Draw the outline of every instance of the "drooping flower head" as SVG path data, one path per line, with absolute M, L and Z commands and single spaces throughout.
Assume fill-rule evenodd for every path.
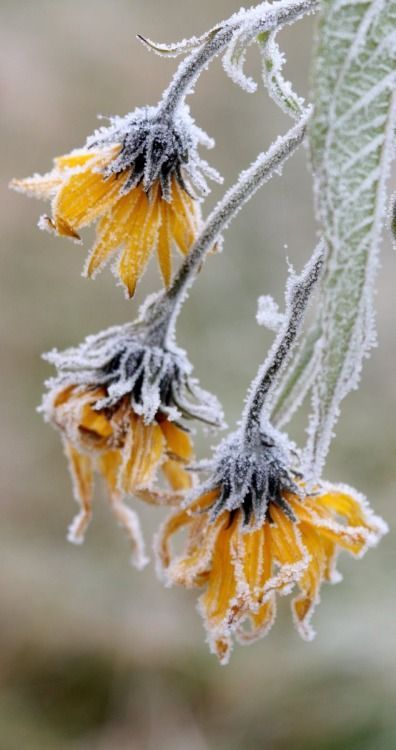
M 172 344 L 165 348 L 148 335 L 144 325 L 130 324 L 112 328 L 95 336 L 90 336 L 78 347 L 61 352 L 54 351 L 45 356 L 57 369 L 57 375 L 47 382 L 48 390 L 41 407 L 46 419 L 61 432 L 72 476 L 75 496 L 81 507 L 69 530 L 69 540 L 76 542 L 82 541 L 92 513 L 93 479 L 95 471 L 104 478 L 111 506 L 118 520 L 126 529 L 133 543 L 135 561 L 141 565 L 143 557 L 136 514 L 124 504 L 125 498 L 132 495 L 160 503 L 166 495 L 158 491 L 154 485 L 159 470 L 174 492 L 191 488 L 191 474 L 185 468 L 194 455 L 191 436 L 185 425 L 185 420 L 198 419 L 219 427 L 222 418 L 220 406 L 215 398 L 201 389 L 191 375 L 192 368 L 184 352 Z
M 326 247 L 322 241 L 300 274 L 290 273 L 286 286 L 284 315 L 276 315 L 277 336 L 249 389 L 239 428 L 221 443 L 211 460 L 196 467 L 210 472 L 207 481 L 191 491 L 188 503 L 169 517 L 159 534 L 157 548 L 160 566 L 167 583 L 206 588 L 199 601 L 211 648 L 223 663 L 227 663 L 234 638 L 243 644 L 267 633 L 275 619 L 277 594 L 289 594 L 296 585 L 300 590 L 292 602 L 293 616 L 299 632 L 307 640 L 314 636 L 309 622 L 323 581 L 336 582 L 335 559 L 341 548 L 358 557 L 378 541 L 387 528 L 384 522 L 373 515 L 365 500 L 348 487 L 330 485 L 317 479 L 312 489 L 301 471 L 301 458 L 287 437 L 273 426 L 269 417 L 280 377 L 301 332 L 305 313 L 322 270 Z M 183 553 L 176 555 L 172 553 L 170 539 L 182 526 L 188 531 Z
M 296 459 L 286 437 L 267 425 L 254 446 L 245 447 L 242 431 L 238 431 L 220 445 L 212 461 L 205 465 L 210 472 L 208 481 L 194 490 L 189 504 L 173 513 L 164 524 L 157 540 L 158 559 L 167 583 L 205 589 L 199 600 L 199 609 L 204 619 L 211 649 L 224 664 L 228 661 L 233 641 L 248 643 L 267 634 L 275 619 L 277 595 L 287 595 L 297 586 L 298 592 L 292 601 L 293 618 L 300 635 L 308 641 L 315 635 L 309 621 L 319 599 L 321 585 L 325 580 L 334 583 L 341 579 L 335 567 L 338 550 L 345 549 L 356 557 L 362 556 L 368 548 L 375 545 L 386 531 L 386 524 L 373 514 L 363 497 L 347 486 L 321 483 L 308 493 L 302 477 L 293 467 Z M 187 529 L 187 538 L 182 554 L 172 554 L 170 538 L 182 528 Z
M 55 159 L 53 170 L 46 175 L 12 181 L 11 186 L 20 191 L 39 198 L 51 200 L 52 215 L 41 217 L 39 226 L 75 240 L 80 241 L 80 229 L 97 221 L 96 242 L 87 260 L 85 274 L 92 278 L 118 253 L 118 260 L 114 268 L 129 296 L 133 295 L 138 281 L 142 275 L 152 252 L 156 249 L 161 272 L 165 285 L 169 284 L 171 276 L 173 244 L 185 255 L 191 246 L 200 226 L 199 198 L 208 193 L 208 186 L 204 175 L 220 181 L 219 175 L 198 154 L 198 145 L 213 146 L 213 142 L 194 122 L 186 105 L 181 105 L 176 113 L 168 114 L 161 106 L 140 108 L 124 117 L 110 117 L 110 125 L 99 129 L 87 139 L 85 146 Z

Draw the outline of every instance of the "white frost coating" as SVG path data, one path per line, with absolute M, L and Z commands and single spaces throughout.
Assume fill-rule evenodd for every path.
M 310 107 L 295 125 L 283 136 L 279 136 L 266 152 L 261 153 L 248 169 L 241 172 L 237 181 L 225 194 L 207 219 L 201 232 L 191 249 L 187 257 L 175 277 L 166 295 L 173 305 L 177 299 L 175 317 L 184 301 L 205 256 L 213 247 L 219 236 L 228 226 L 232 220 L 257 190 L 275 174 L 281 174 L 283 166 L 286 161 L 303 141 L 305 135 L 307 123 L 311 115 Z
M 396 68 L 396 0 L 376 0 L 372 2 L 340 3 L 324 0 L 315 68 L 315 112 L 310 132 L 317 210 L 329 248 L 327 268 L 321 291 L 321 308 L 319 325 L 322 329 L 322 346 L 317 372 L 312 389 L 312 410 L 306 454 L 306 470 L 317 478 L 323 467 L 343 398 L 358 385 L 363 361 L 376 341 L 374 307 L 373 303 L 379 251 L 388 200 L 386 187 L 394 151 Z
M 257 89 L 257 85 L 255 81 L 244 73 L 244 67 L 247 49 L 256 39 L 252 38 L 249 25 L 242 25 L 240 30 L 234 36 L 223 57 L 223 66 L 225 71 L 233 82 L 249 93 L 254 93 Z
M 298 119 L 303 115 L 305 108 L 305 103 L 303 98 L 298 96 L 293 90 L 290 82 L 284 79 L 282 73 L 282 68 L 285 62 L 285 56 L 280 50 L 276 41 L 276 30 L 268 35 L 263 35 L 262 48 L 262 68 L 264 84 L 273 100 L 278 104 L 285 113 L 291 115 L 294 119 Z
M 116 116 L 109 118 L 110 124 L 99 128 L 87 139 L 86 148 L 91 149 L 111 147 L 120 143 L 121 149 L 102 170 L 106 178 L 130 171 L 129 176 L 120 189 L 120 195 L 127 194 L 141 183 L 147 193 L 156 181 L 160 181 L 162 196 L 168 202 L 172 200 L 171 179 L 175 179 L 182 189 L 186 189 L 185 181 L 189 190 L 195 189 L 202 197 L 210 192 L 205 176 L 221 183 L 222 179 L 216 170 L 200 157 L 198 149 L 200 145 L 210 148 L 214 147 L 214 141 L 196 124 L 191 116 L 187 105 L 183 104 L 172 115 L 164 113 L 161 106 L 136 108 L 133 112 L 122 117 Z
M 291 367 L 285 373 L 274 395 L 274 405 L 271 414 L 271 421 L 275 427 L 281 429 L 286 426 L 299 408 L 310 390 L 317 374 L 320 360 L 320 353 L 321 339 L 316 337 L 316 332 L 311 331 L 300 345 Z
M 185 97 L 193 92 L 196 83 L 202 71 L 206 69 L 211 61 L 226 50 L 224 65 L 225 69 L 238 84 L 250 91 L 255 89 L 255 83 L 242 72 L 246 48 L 259 36 L 281 28 L 316 10 L 319 5 L 319 0 L 279 0 L 273 3 L 265 2 L 248 9 L 242 8 L 225 21 L 220 23 L 201 37 L 195 37 L 175 45 L 159 45 L 140 37 L 139 38 L 157 53 L 173 56 L 189 51 L 191 52 L 182 62 L 169 86 L 163 94 L 161 105 L 163 113 L 172 115 L 184 101 Z M 227 49 L 231 44 L 231 52 Z
M 48 420 L 52 412 L 52 395 L 55 389 L 74 387 L 93 388 L 104 387 L 106 395 L 96 403 L 95 409 L 113 408 L 124 396 L 129 396 L 131 405 L 135 413 L 141 415 L 146 424 L 152 424 L 158 411 L 174 422 L 183 418 L 197 419 L 218 427 L 223 424 L 222 410 L 217 398 L 201 389 L 196 379 L 192 377 L 192 366 L 184 351 L 171 342 L 164 346 L 160 336 L 156 341 L 157 330 L 153 333 L 140 319 L 140 323 L 112 327 L 94 336 L 88 336 L 80 345 L 61 352 L 54 350 L 43 357 L 57 368 L 57 375 L 46 382 L 49 392 L 44 398 L 41 409 Z
M 256 319 L 258 324 L 265 327 L 274 332 L 278 332 L 285 319 L 284 314 L 280 312 L 278 304 L 275 301 L 270 295 L 261 295 L 258 300 L 258 307 L 256 315 Z
M 277 389 L 281 377 L 291 356 L 302 329 L 305 313 L 312 296 L 313 291 L 322 271 L 325 251 L 325 243 L 321 241 L 300 275 L 296 275 L 292 270 L 289 274 L 285 294 L 285 311 L 284 320 L 269 352 L 249 390 L 243 415 L 242 422 L 247 433 L 261 422 L 267 423 L 273 407 Z

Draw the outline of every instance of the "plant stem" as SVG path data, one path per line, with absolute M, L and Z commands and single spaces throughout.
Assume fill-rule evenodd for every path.
M 260 430 L 260 424 L 265 406 L 269 417 L 271 407 L 270 398 L 273 393 L 281 375 L 286 366 L 298 337 L 301 331 L 305 313 L 314 289 L 322 271 L 326 249 L 326 244 L 322 239 L 303 270 L 300 276 L 291 275 L 286 288 L 286 309 L 285 320 L 265 360 L 250 387 L 242 420 L 242 427 L 245 443 L 251 445 L 256 440 Z
M 160 105 L 160 113 L 165 116 L 173 116 L 176 111 L 197 81 L 202 71 L 206 68 L 210 61 L 225 49 L 240 26 L 245 26 L 251 20 L 251 28 L 249 32 L 252 39 L 261 33 L 270 32 L 280 28 L 299 19 L 308 13 L 315 11 L 319 6 L 319 0 L 278 0 L 278 2 L 271 4 L 264 2 L 255 7 L 233 15 L 210 34 L 208 40 L 184 59 L 180 65 L 171 83 L 164 93 Z
M 168 290 L 160 295 L 153 307 L 150 316 L 154 326 L 160 328 L 163 333 L 164 339 L 168 342 L 173 339 L 176 320 L 189 289 L 194 282 L 198 271 L 205 257 L 221 233 L 229 224 L 245 203 L 251 198 L 260 187 L 272 177 L 274 173 L 279 173 L 283 165 L 303 141 L 311 110 L 307 110 L 299 123 L 291 128 L 286 135 L 277 139 L 271 146 L 268 151 L 260 154 L 255 161 L 246 171 L 242 172 L 236 184 L 228 190 L 209 216 L 200 234 L 196 240 Z

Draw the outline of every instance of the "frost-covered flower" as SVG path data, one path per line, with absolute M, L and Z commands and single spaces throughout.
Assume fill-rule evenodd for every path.
M 54 351 L 45 356 L 57 369 L 57 375 L 47 382 L 48 389 L 41 408 L 46 419 L 61 432 L 72 475 L 76 499 L 81 506 L 81 511 L 70 526 L 69 540 L 81 542 L 91 517 L 94 472 L 104 477 L 111 505 L 118 520 L 126 529 L 137 552 L 135 556 L 138 565 L 142 558 L 136 515 L 124 504 L 125 497 L 135 495 L 150 501 L 166 499 L 166 494 L 156 487 L 158 469 L 173 490 L 179 491 L 191 488 L 192 479 L 185 466 L 194 457 L 191 436 L 184 424 L 185 419 L 200 419 L 213 425 L 221 424 L 221 409 L 216 399 L 201 389 L 191 375 L 192 368 L 184 352 L 175 346 L 165 348 L 151 341 L 145 325 L 130 324 L 111 328 L 95 336 L 90 336 L 78 347 L 61 352 Z
M 321 483 L 311 495 L 304 487 L 302 477 L 290 468 L 294 463 L 284 435 L 271 431 L 262 435 L 254 450 L 244 448 L 239 431 L 221 444 L 212 462 L 210 479 L 193 493 L 193 498 L 187 506 L 174 512 L 164 524 L 157 540 L 157 550 L 161 568 L 168 584 L 180 584 L 186 587 L 206 587 L 199 600 L 199 609 L 204 619 L 210 645 L 222 663 L 227 663 L 234 638 L 243 644 L 265 635 L 273 624 L 276 613 L 276 594 L 287 595 L 297 584 L 299 592 L 292 601 L 293 619 L 301 636 L 308 640 L 315 636 L 309 621 L 319 597 L 322 581 L 337 582 L 340 578 L 335 566 L 338 550 L 345 549 L 359 558 L 369 547 L 375 545 L 386 530 L 386 524 L 373 514 L 364 499 L 349 487 Z M 187 529 L 187 538 L 183 553 L 172 555 L 170 538 L 182 528 Z
M 196 192 L 203 196 L 209 191 L 204 175 L 219 180 L 219 175 L 198 154 L 199 143 L 211 147 L 214 143 L 192 120 L 187 106 L 183 105 L 173 114 L 168 114 L 159 107 L 140 108 L 124 117 L 111 117 L 109 126 L 101 128 L 88 138 L 85 147 L 55 159 L 53 170 L 45 175 L 35 175 L 31 178 L 13 180 L 11 186 L 17 190 L 39 198 L 51 200 L 52 216 L 41 216 L 39 226 L 78 241 L 83 227 L 97 221 L 96 242 L 87 260 L 84 274 L 93 278 L 116 253 L 120 256 L 114 268 L 129 296 L 133 295 L 137 284 L 145 269 L 151 253 L 156 249 L 164 284 L 168 285 L 171 277 L 173 244 L 185 255 L 193 242 L 200 225 L 200 210 Z

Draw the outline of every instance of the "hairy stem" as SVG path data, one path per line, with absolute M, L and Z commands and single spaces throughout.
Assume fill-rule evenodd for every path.
M 260 154 L 250 168 L 242 173 L 237 182 L 224 196 L 209 216 L 201 232 L 175 277 L 167 292 L 162 293 L 152 309 L 152 321 L 157 321 L 168 341 L 173 337 L 176 320 L 189 289 L 193 284 L 199 269 L 206 255 L 213 246 L 218 237 L 248 200 L 252 197 L 259 188 L 272 177 L 274 173 L 278 173 L 286 161 L 294 152 L 303 140 L 306 132 L 307 122 L 312 110 L 309 110 L 297 125 L 290 129 L 286 135 L 277 139 L 272 145 L 268 151 Z
M 260 423 L 265 405 L 269 415 L 271 409 L 270 398 L 289 359 L 302 327 L 304 316 L 314 288 L 320 276 L 324 261 L 326 246 L 322 239 L 299 277 L 294 275 L 289 279 L 286 291 L 286 312 L 285 321 L 256 377 L 250 387 L 242 421 L 242 428 L 246 445 L 254 442 L 260 429 Z
M 161 105 L 161 112 L 168 116 L 173 115 L 197 81 L 202 71 L 206 68 L 210 61 L 225 49 L 240 26 L 248 23 L 250 18 L 252 23 L 251 34 L 252 38 L 262 33 L 271 32 L 297 20 L 318 8 L 320 0 L 278 0 L 278 2 L 271 4 L 264 2 L 255 7 L 236 14 L 222 24 L 209 35 L 207 41 L 182 61 L 170 85 L 163 95 Z

